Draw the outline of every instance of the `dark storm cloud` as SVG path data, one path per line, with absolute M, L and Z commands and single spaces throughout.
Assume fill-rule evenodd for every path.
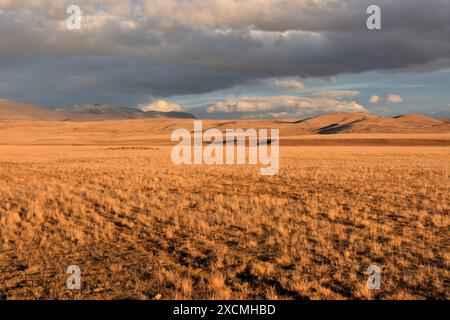
M 96 103 L 106 103 L 134 107 L 143 102 L 151 100 L 152 96 L 168 96 L 176 94 L 202 93 L 211 91 L 240 82 L 244 77 L 239 74 L 172 65 L 153 65 L 139 60 L 116 57 L 87 56 L 79 57 L 48 56 L 39 55 L 32 57 L 28 56 L 5 59 L 11 64 L 0 65 L 0 96 L 11 99 L 55 107 L 63 107 L 73 104 Z
M 450 3 L 446 0 L 350 1 L 316 0 L 273 0 L 261 1 L 205 0 L 178 1 L 174 0 L 154 1 L 43 1 L 38 5 L 33 1 L 24 0 L 20 1 L 0 0 L 0 96 L 55 105 L 91 102 L 113 103 L 134 106 L 156 96 L 164 97 L 179 94 L 203 93 L 240 84 L 250 79 L 291 76 L 314 77 L 329 77 L 341 74 L 383 70 L 393 72 L 407 68 L 425 70 L 438 60 L 450 58 Z M 70 31 L 65 28 L 65 8 L 72 2 L 79 3 L 85 15 L 81 31 Z M 382 9 L 382 31 L 370 31 L 366 29 L 366 9 L 369 4 L 378 4 Z

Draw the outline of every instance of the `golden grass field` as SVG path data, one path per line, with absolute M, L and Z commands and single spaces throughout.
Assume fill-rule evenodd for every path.
M 106 130 L 96 131 L 93 123 L 36 125 L 1 123 L 0 131 L 0 299 L 361 299 L 448 299 L 450 295 L 449 244 L 450 147 L 448 134 L 403 136 L 355 135 L 351 139 L 363 139 L 361 143 L 346 145 L 345 136 L 325 137 L 329 143 L 309 145 L 282 143 L 279 175 L 270 177 L 260 176 L 258 166 L 176 166 L 171 163 L 167 132 L 160 128 L 145 134 L 124 122 Z M 367 290 L 365 269 L 372 264 L 382 267 L 382 286 L 380 290 Z M 65 285 L 68 265 L 77 265 L 81 267 L 82 290 L 68 290 Z M 384 140 L 398 140 L 423 141 L 412 147 L 383 145 Z M 426 139 L 446 142 L 426 147 Z M 289 137 L 296 141 L 308 141 L 308 137 Z

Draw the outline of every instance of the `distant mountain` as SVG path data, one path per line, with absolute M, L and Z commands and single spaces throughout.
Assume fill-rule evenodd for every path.
M 133 118 L 134 114 L 133 110 L 124 108 L 120 108 L 115 106 L 95 104 L 96 105 L 77 105 L 70 108 L 66 109 L 67 112 L 73 114 L 88 115 L 105 116 L 113 118 Z
M 18 103 L 0 99 L 0 119 L 9 120 L 41 120 L 74 121 L 116 120 L 131 119 L 154 118 L 167 118 L 190 119 L 196 119 L 192 114 L 181 112 L 145 112 L 135 109 L 118 107 L 116 106 L 96 104 L 92 105 L 79 105 L 66 109 L 47 109 L 28 104 Z
M 144 116 L 144 118 L 167 118 L 186 119 L 195 119 L 197 118 L 193 115 L 189 113 L 173 111 L 169 112 L 165 112 L 151 111 L 144 112 L 140 111 Z
M 46 109 L 35 106 L 30 104 L 20 103 L 13 102 L 8 100 L 0 99 L 0 119 L 13 120 L 64 120 L 67 116 L 65 112 L 61 111 Z
M 346 113 L 326 114 L 304 119 L 274 120 L 238 120 L 234 121 L 216 120 L 211 120 L 215 127 L 228 128 L 279 128 L 283 136 L 289 136 L 309 134 L 319 134 L 362 133 L 435 133 L 450 132 L 450 119 L 435 119 L 416 114 L 407 114 L 392 118 L 359 112 L 354 113 Z M 74 121 L 78 122 L 89 121 L 157 118 L 186 119 L 196 119 L 192 114 L 181 112 L 160 112 L 154 111 L 144 112 L 140 110 L 100 104 L 88 105 L 79 105 L 66 109 L 47 109 L 28 104 L 12 102 L 7 100 L 0 100 L 0 120 L 29 120 Z M 205 119 L 205 128 L 208 121 Z
M 77 105 L 65 110 L 70 114 L 87 116 L 94 120 L 100 120 L 98 119 L 107 120 L 133 119 L 150 118 L 168 118 L 191 119 L 196 119 L 192 114 L 181 112 L 160 112 L 152 111 L 146 112 L 136 109 L 120 107 L 109 105 L 96 104 L 92 105 Z

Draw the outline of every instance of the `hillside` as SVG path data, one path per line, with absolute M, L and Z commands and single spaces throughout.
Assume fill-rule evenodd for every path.
M 303 134 L 306 132 L 320 134 L 359 133 L 433 133 L 450 132 L 450 124 L 444 121 L 430 118 L 425 116 L 413 114 L 403 115 L 398 117 L 392 118 L 364 113 L 342 113 L 340 114 L 332 114 L 322 115 L 298 121 L 283 122 L 283 124 L 288 126 L 285 130 L 285 134 L 292 135 Z
M 143 131 L 142 135 L 170 135 L 172 131 L 178 128 L 185 128 L 192 129 L 192 120 L 196 118 L 192 114 L 181 112 L 158 112 L 154 111 L 144 112 L 136 109 L 124 108 L 108 105 L 89 105 L 75 106 L 69 109 L 50 110 L 27 104 L 13 102 L 5 100 L 0 100 L 0 120 L 7 121 L 17 120 L 30 121 L 77 122 L 81 125 L 72 124 L 73 130 L 79 131 L 83 128 L 88 127 L 97 132 L 102 132 L 106 134 L 111 130 L 126 136 L 129 130 L 136 132 Z M 450 124 L 449 119 L 434 119 L 422 115 L 412 114 L 403 115 L 393 118 L 365 113 L 358 112 L 354 113 L 346 113 L 326 114 L 303 119 L 265 120 L 203 120 L 203 130 L 210 128 L 218 128 L 222 130 L 238 128 L 247 129 L 275 128 L 280 129 L 281 136 L 286 137 L 309 135 L 364 134 L 431 134 L 450 133 Z M 80 123 L 98 122 L 105 122 L 88 126 Z M 33 124 L 29 124 L 30 130 L 34 131 Z M 47 123 L 47 128 L 55 125 Z M 15 127 L 14 123 L 10 124 L 10 128 Z M 159 120 L 151 121 L 155 118 Z
M 51 110 L 42 108 L 29 104 L 13 102 L 8 100 L 0 99 L 0 119 L 7 120 L 63 120 L 68 117 L 65 112 L 56 110 Z

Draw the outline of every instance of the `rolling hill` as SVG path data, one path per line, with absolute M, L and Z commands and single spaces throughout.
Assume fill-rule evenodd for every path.
M 357 112 L 354 113 L 347 113 L 325 114 L 303 119 L 253 120 L 235 120 L 231 121 L 221 120 L 203 120 L 203 129 L 216 128 L 223 130 L 237 128 L 247 129 L 278 128 L 282 136 L 317 135 L 352 134 L 356 133 L 363 134 L 371 134 L 412 133 L 416 134 L 441 133 L 450 133 L 450 119 L 435 119 L 416 114 L 407 114 L 391 118 L 367 113 Z M 164 125 L 160 122 L 144 122 L 151 127 L 154 134 L 170 134 L 170 130 L 179 127 L 192 127 L 192 120 L 196 118 L 192 114 L 181 112 L 159 112 L 153 111 L 145 112 L 135 109 L 100 104 L 75 106 L 68 109 L 47 109 L 28 104 L 12 102 L 7 100 L 0 100 L 0 120 L 18 120 L 80 122 L 130 120 L 167 119 Z M 137 122 L 136 127 L 142 124 Z
M 431 118 L 422 115 L 410 114 L 400 116 L 392 118 L 364 113 L 341 113 L 337 114 L 330 114 L 322 115 L 302 120 L 282 122 L 285 134 L 289 135 L 310 134 L 321 134 L 358 133 L 431 133 L 450 132 L 450 124 L 444 121 Z

